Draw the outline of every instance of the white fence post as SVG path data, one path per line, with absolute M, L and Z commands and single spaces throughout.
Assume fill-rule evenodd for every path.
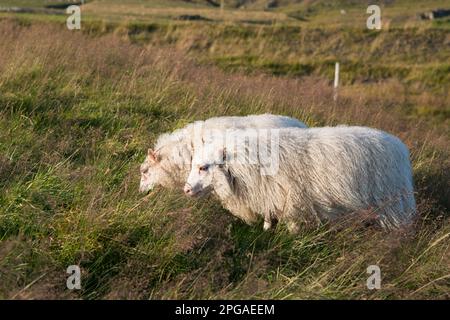
M 334 95 L 333 97 L 334 101 L 337 101 L 338 94 L 339 76 L 339 62 L 336 62 L 335 67 L 334 87 Z

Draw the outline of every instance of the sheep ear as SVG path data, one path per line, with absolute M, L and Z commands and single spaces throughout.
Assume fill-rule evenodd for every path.
M 151 149 L 148 149 L 148 157 L 150 161 L 154 163 L 158 162 L 158 157 L 156 153 L 156 152 Z

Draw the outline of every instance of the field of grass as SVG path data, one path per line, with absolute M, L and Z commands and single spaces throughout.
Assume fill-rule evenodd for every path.
M 426 27 L 405 25 L 374 33 L 357 27 L 318 26 L 322 10 L 319 3 L 310 12 L 311 26 L 303 21 L 276 24 L 209 21 L 188 22 L 148 16 L 141 20 L 109 18 L 110 13 L 93 15 L 83 23 L 82 31 L 68 31 L 64 26 L 64 16 L 1 14 L 0 19 L 0 235 L 0 298 L 5 299 L 110 299 L 245 298 L 268 299 L 450 299 L 450 170 L 449 35 L 445 28 L 428 21 Z M 262 232 L 262 225 L 248 226 L 235 219 L 213 198 L 198 200 L 187 199 L 181 192 L 158 189 L 144 197 L 138 193 L 139 165 L 159 134 L 181 127 L 191 121 L 218 115 L 241 115 L 268 112 L 296 117 L 311 126 L 332 125 L 342 123 L 377 127 L 399 136 L 411 149 L 419 217 L 412 229 L 388 234 L 375 228 L 364 228 L 351 221 L 337 226 L 305 227 L 294 237 L 281 225 L 273 232 Z M 82 289 L 71 291 L 66 288 L 66 267 L 79 264 L 82 271 Z M 333 101 L 332 74 L 336 58 L 341 62 L 343 84 L 337 102 Z M 380 290 L 367 290 L 368 265 L 381 266 L 382 284 Z M 290 4 L 262 14 L 284 15 L 286 11 L 305 10 L 304 4 Z M 256 4 L 240 14 L 255 17 Z M 214 11 L 199 1 L 187 9 L 199 6 Z
M 117 0 L 84 0 L 83 13 L 86 19 L 100 19 L 117 22 L 125 20 L 139 22 L 176 20 L 180 15 L 198 15 L 210 21 L 214 27 L 218 23 L 240 23 L 262 25 L 271 25 L 278 24 L 311 28 L 354 28 L 365 29 L 367 15 L 366 11 L 369 2 L 356 0 L 339 0 L 335 1 L 317 0 L 300 1 L 296 0 L 276 0 L 277 6 L 267 8 L 268 0 L 224 0 L 225 7 L 222 11 L 219 6 L 210 5 L 213 3 L 219 4 L 221 0 L 129 0 L 125 1 Z M 445 0 L 414 0 L 413 4 L 410 0 L 378 1 L 382 11 L 384 28 L 450 28 L 449 18 L 432 21 L 418 19 L 418 14 L 438 8 L 445 8 L 449 3 Z M 48 6 L 75 3 L 80 3 L 80 0 L 3 0 L 0 7 L 14 7 L 44 8 Z

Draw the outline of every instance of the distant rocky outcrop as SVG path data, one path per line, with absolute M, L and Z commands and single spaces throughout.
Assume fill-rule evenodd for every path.
M 437 9 L 432 11 L 421 13 L 419 16 L 420 19 L 425 20 L 432 20 L 442 18 L 449 16 L 450 16 L 450 9 Z
M 200 15 L 181 15 L 176 18 L 178 20 L 199 21 L 211 21 L 211 19 L 209 19 Z
M 13 7 L 1 7 L 0 5 L 0 12 L 4 12 L 21 13 L 35 13 L 54 14 L 65 14 L 65 12 L 61 10 L 51 9 L 41 8 Z
M 270 9 L 278 7 L 279 4 L 277 0 L 270 0 L 266 3 L 265 8 L 266 9 Z

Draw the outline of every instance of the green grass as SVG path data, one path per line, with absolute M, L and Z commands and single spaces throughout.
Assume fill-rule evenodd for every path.
M 82 32 L 71 32 L 62 27 L 62 18 L 30 15 L 22 15 L 18 18 L 0 20 L 0 204 L 0 298 L 169 299 L 179 298 L 332 299 L 400 299 L 405 298 L 448 299 L 450 267 L 449 175 L 448 52 L 439 49 L 446 36 L 441 29 L 397 29 L 375 34 L 362 30 L 325 28 L 306 31 L 300 26 L 217 25 L 213 30 L 210 23 L 134 22 L 87 21 Z M 212 198 L 196 201 L 188 199 L 179 192 L 157 189 L 146 197 L 138 194 L 139 166 L 148 148 L 160 133 L 178 128 L 191 121 L 217 115 L 242 115 L 263 112 L 285 114 L 299 118 L 312 126 L 342 123 L 373 126 L 398 135 L 411 149 L 420 217 L 413 230 L 404 234 L 387 234 L 374 228 L 366 228 L 350 223 L 339 226 L 303 227 L 298 236 L 289 235 L 282 225 L 273 232 L 262 232 L 262 224 L 248 226 L 236 220 Z M 74 263 L 82 268 L 82 291 L 66 290 L 66 268 Z M 378 264 L 382 271 L 382 290 L 372 292 L 366 288 L 367 266 Z M 340 56 L 343 83 L 338 102 L 334 104 L 331 84 L 333 63 Z
M 1 7 L 32 7 L 30 8 L 37 7 L 45 7 L 43 6 L 54 4 L 59 2 L 60 1 L 50 0 L 4 0 L 6 1 L 2 1 Z

